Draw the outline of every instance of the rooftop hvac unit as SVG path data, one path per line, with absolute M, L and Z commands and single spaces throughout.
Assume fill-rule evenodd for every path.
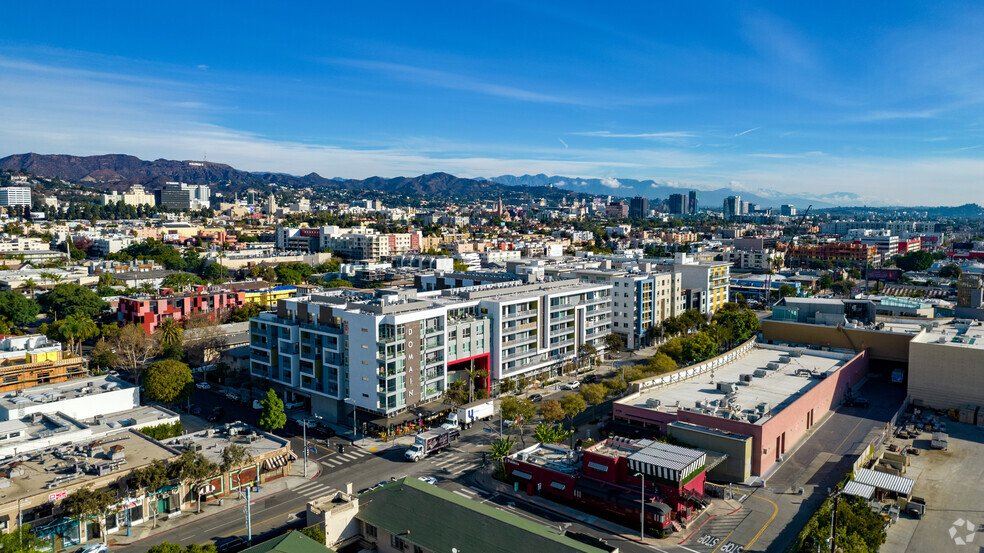
M 783 363 L 783 364 L 791 362 L 790 361 L 790 356 L 786 355 L 783 355 L 779 357 L 779 363 Z
M 762 369 L 756 369 L 754 372 L 754 376 L 757 377 L 764 377 L 767 375 L 767 371 L 766 371 Z
M 29 414 L 30 422 L 36 424 L 41 422 L 43 418 L 43 417 L 42 413 L 37 412 Z
M 759 403 L 756 408 L 756 411 L 761 414 L 768 412 L 769 408 L 769 404 L 764 402 L 763 403 Z
M 698 400 L 696 403 L 696 407 L 698 410 L 702 410 L 706 408 L 708 405 L 707 401 L 702 400 Z
M 727 393 L 733 393 L 737 391 L 737 387 L 734 383 L 726 382 L 718 382 L 717 387 L 718 390 Z
M 789 352 L 789 356 L 795 358 L 803 357 L 802 356 L 803 352 L 799 350 L 794 350 Z
M 771 362 L 767 363 L 767 368 L 771 370 L 778 370 L 779 368 L 779 364 L 775 362 Z
M 653 409 L 657 408 L 661 405 L 661 401 L 659 399 L 651 398 L 646 401 L 646 407 L 649 408 Z
M 55 433 L 50 430 L 45 429 L 41 431 L 37 434 L 39 438 L 49 438 L 53 436 L 54 434 Z
M 751 382 L 753 379 L 753 375 L 749 374 L 744 374 L 740 375 L 740 380 L 743 382 Z

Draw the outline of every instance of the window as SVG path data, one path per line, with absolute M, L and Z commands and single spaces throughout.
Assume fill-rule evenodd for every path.
M 365 535 L 373 537 L 377 537 L 377 528 L 369 523 L 364 523 L 364 531 Z
M 418 545 L 414 545 L 413 548 L 413 552 L 416 553 L 422 553 L 425 551 Z
M 391 535 L 391 546 L 399 550 L 405 549 L 405 543 L 403 539 L 395 535 Z

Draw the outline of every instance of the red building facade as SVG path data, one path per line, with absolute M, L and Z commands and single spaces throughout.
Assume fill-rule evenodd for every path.
M 118 318 L 121 324 L 139 324 L 148 334 L 152 334 L 163 320 L 169 318 L 179 321 L 186 319 L 192 314 L 202 312 L 209 313 L 212 318 L 222 318 L 234 309 L 245 306 L 245 291 L 231 291 L 201 286 L 193 293 L 170 295 L 166 289 L 162 289 L 163 294 L 155 296 L 141 296 L 129 298 L 120 298 L 118 308 Z

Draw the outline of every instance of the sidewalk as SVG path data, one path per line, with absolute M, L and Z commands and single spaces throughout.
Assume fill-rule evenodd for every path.
M 495 493 L 513 498 L 518 502 L 527 503 L 588 526 L 633 542 L 658 547 L 666 547 L 675 546 L 685 541 L 710 519 L 735 512 L 742 508 L 742 504 L 734 500 L 716 500 L 702 513 L 685 527 L 683 532 L 675 533 L 661 539 L 648 536 L 640 538 L 639 529 L 631 529 L 614 522 L 538 496 L 514 491 L 512 486 L 493 478 L 490 471 L 492 464 L 488 469 L 480 468 L 471 473 L 470 479 L 475 485 Z
M 108 537 L 108 546 L 113 547 L 133 546 L 139 542 L 157 535 L 173 531 L 184 526 L 200 522 L 208 518 L 241 508 L 245 505 L 245 494 L 241 500 L 236 493 L 222 498 L 222 505 L 216 498 L 203 504 L 200 514 L 197 510 L 197 505 L 177 513 L 171 513 L 165 521 L 163 517 L 159 517 L 156 529 L 152 519 L 145 520 L 142 524 L 132 527 L 128 536 L 124 528 Z M 309 460 L 309 478 L 303 478 L 303 462 L 299 460 L 293 463 L 289 475 L 260 485 L 260 492 L 251 494 L 251 499 L 254 503 L 259 500 L 267 498 L 317 478 L 321 472 L 321 466 L 316 462 Z

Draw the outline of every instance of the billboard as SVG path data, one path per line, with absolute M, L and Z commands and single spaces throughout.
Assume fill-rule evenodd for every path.
M 903 272 L 899 269 L 869 269 L 867 272 L 867 278 L 870 280 L 877 280 L 881 281 L 898 282 L 901 278 Z

